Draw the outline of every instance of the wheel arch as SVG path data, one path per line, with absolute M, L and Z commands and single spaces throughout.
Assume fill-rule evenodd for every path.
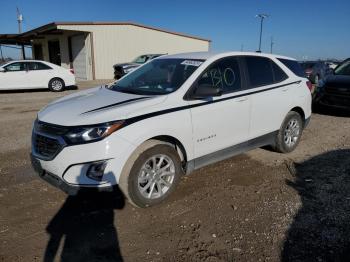
M 56 79 L 58 79 L 64 82 L 62 83 L 65 83 L 65 81 L 62 77 L 56 76 L 52 77 L 49 79 L 48 85 L 51 81 L 52 81 Z
M 146 140 L 138 146 L 128 158 L 121 170 L 120 175 L 118 179 L 118 185 L 121 190 L 125 196 L 129 199 L 130 203 L 136 206 L 138 206 L 130 197 L 130 191 L 128 178 L 135 162 L 140 155 L 145 151 L 155 146 L 160 145 L 168 145 L 173 146 L 178 153 L 182 162 L 182 156 L 185 159 L 186 156 L 184 148 L 181 142 L 175 138 L 171 136 L 163 135 L 155 136 Z M 183 166 L 183 172 L 185 167 Z M 181 164 L 186 163 L 185 161 Z
M 50 84 L 50 83 L 56 79 L 61 80 L 63 84 L 63 88 L 67 87 L 66 86 L 66 83 L 64 79 L 62 77 L 54 76 L 53 78 L 52 76 L 49 80 L 47 85 L 49 89 L 51 89 Z
M 147 140 L 157 140 L 162 142 L 171 144 L 175 148 L 179 155 L 183 165 L 186 164 L 188 157 L 186 150 L 182 143 L 176 138 L 172 136 L 168 135 L 158 135 L 160 136 L 156 136 L 149 139 Z
M 300 107 L 298 106 L 293 108 L 289 111 L 292 111 L 297 113 L 301 116 L 303 123 L 304 126 L 306 121 L 305 117 L 305 113 L 303 109 Z

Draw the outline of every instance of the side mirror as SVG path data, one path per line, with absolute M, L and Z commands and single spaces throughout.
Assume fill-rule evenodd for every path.
M 207 97 L 221 96 L 222 94 L 222 90 L 219 88 L 211 86 L 213 85 L 207 84 L 199 84 L 195 90 L 192 96 L 192 98 L 198 99 L 209 98 Z
M 6 69 L 2 67 L 0 67 L 0 72 L 6 72 Z

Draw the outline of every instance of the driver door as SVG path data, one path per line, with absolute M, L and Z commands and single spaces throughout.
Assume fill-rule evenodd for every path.
M 206 87 L 211 86 L 222 91 L 222 95 L 213 97 L 209 97 L 202 99 L 197 99 L 190 101 L 192 106 L 191 109 L 193 132 L 193 141 L 195 156 L 196 159 L 205 156 L 210 157 L 211 154 L 221 150 L 229 148 L 240 143 L 244 142 L 248 139 L 250 116 L 250 98 L 244 95 L 243 81 L 242 72 L 238 57 L 227 57 L 215 62 L 207 68 L 197 81 L 194 88 L 200 88 L 201 85 Z
M 28 71 L 26 71 L 26 67 L 24 62 L 16 62 L 9 64 L 4 67 L 5 71 L 0 73 L 0 89 L 6 90 L 17 89 L 21 89 L 26 88 L 27 83 L 26 78 Z

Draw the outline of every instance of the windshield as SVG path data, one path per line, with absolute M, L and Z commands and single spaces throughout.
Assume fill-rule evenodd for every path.
M 110 89 L 121 92 L 143 95 L 155 95 L 168 94 L 178 89 L 188 78 L 205 60 L 172 59 L 155 59 L 136 70 L 130 73 L 110 86 Z
M 350 60 L 346 61 L 338 66 L 334 71 L 335 74 L 338 75 L 350 75 Z
M 138 57 L 133 60 L 132 63 L 135 63 L 142 64 L 146 62 L 148 62 L 146 61 L 150 58 L 146 55 L 142 55 Z

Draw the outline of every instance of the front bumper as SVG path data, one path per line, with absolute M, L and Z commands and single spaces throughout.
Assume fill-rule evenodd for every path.
M 112 135 L 102 140 L 96 142 L 84 144 L 67 146 L 63 146 L 57 154 L 52 158 L 46 158 L 41 156 L 32 144 L 32 152 L 31 157 L 33 167 L 42 179 L 70 194 L 74 194 L 82 188 L 94 188 L 98 191 L 103 191 L 108 190 L 119 182 L 119 178 L 123 167 L 128 158 L 136 148 L 133 144 L 127 141 L 116 134 Z M 107 163 L 103 175 L 100 180 L 93 179 L 88 175 L 91 165 L 103 161 Z
M 66 182 L 60 177 L 54 174 L 48 172 L 42 168 L 40 161 L 31 154 L 30 156 L 31 158 L 31 163 L 33 168 L 38 176 L 45 181 L 51 185 L 62 190 L 64 192 L 70 195 L 76 195 L 80 192 L 92 189 L 97 189 L 97 191 L 101 191 L 105 192 L 106 191 L 110 192 L 113 190 L 113 186 L 111 185 L 106 186 L 102 187 L 85 186 L 77 185 L 70 184 Z

